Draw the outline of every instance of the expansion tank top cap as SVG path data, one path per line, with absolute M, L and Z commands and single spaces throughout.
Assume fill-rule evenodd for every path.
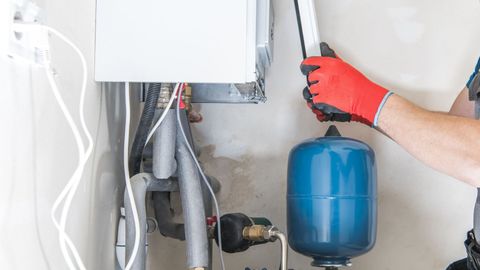
M 340 132 L 339 131 L 336 127 L 335 125 L 331 125 L 328 129 L 325 135 L 325 137 L 328 137 L 337 136 L 337 137 L 341 136 Z

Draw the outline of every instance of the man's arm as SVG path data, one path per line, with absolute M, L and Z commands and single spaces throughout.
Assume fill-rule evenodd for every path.
M 397 95 L 392 95 L 386 102 L 379 116 L 378 127 L 415 157 L 430 166 L 440 171 L 474 186 L 480 187 L 480 122 L 472 119 L 428 111 L 417 106 Z M 473 116 L 473 105 L 468 103 L 468 97 L 463 98 L 461 94 L 452 108 L 453 114 L 465 116 Z M 461 106 L 463 102 L 468 106 Z M 471 107 L 471 113 L 467 107 Z
M 469 119 L 474 117 L 474 104 L 468 101 L 468 91 L 464 90 L 456 100 L 449 114 L 429 111 L 419 107 L 379 85 L 371 81 L 359 71 L 338 57 L 333 52 L 334 57 L 310 57 L 304 60 L 301 65 L 302 74 L 307 75 L 309 86 L 303 93 L 308 105 L 320 121 L 357 121 L 378 129 L 398 143 L 417 158 L 434 168 L 469 184 L 480 187 L 480 121 Z M 334 52 L 324 43 L 322 48 Z M 480 60 L 476 70 L 480 69 Z
M 454 102 L 449 112 L 449 114 L 457 116 L 465 117 L 470 118 L 474 118 L 474 103 L 473 101 L 469 101 L 468 91 L 469 91 L 467 87 L 465 87 L 458 96 Z

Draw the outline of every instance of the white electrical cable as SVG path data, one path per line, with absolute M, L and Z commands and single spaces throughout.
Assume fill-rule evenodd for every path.
M 88 145 L 84 153 L 81 166 L 78 170 L 78 178 L 74 181 L 72 186 L 64 203 L 60 219 L 60 225 L 63 237 L 63 241 L 61 245 L 65 246 L 66 236 L 66 225 L 71 204 L 81 181 L 85 166 L 91 155 L 93 150 L 93 145 L 94 143 L 91 135 L 86 125 L 84 109 L 86 92 L 87 78 L 87 63 L 85 57 L 78 47 L 75 44 L 62 34 L 56 30 L 49 27 L 45 27 L 48 31 L 54 34 L 61 39 L 73 49 L 78 55 L 81 61 L 83 70 L 82 83 L 79 106 L 79 116 L 81 127 L 87 139 Z M 80 269 L 86 269 L 75 247 L 71 248 L 72 252 L 74 255 Z
M 171 107 L 173 103 L 180 88 L 180 83 L 176 83 L 175 87 L 168 103 L 162 114 L 153 127 L 149 133 L 145 142 L 145 146 L 146 146 L 160 125 L 163 121 Z
M 51 218 L 57 229 L 59 234 L 59 241 L 62 254 L 70 270 L 71 269 L 76 269 L 65 246 L 65 242 L 68 244 L 70 249 L 74 256 L 77 263 L 81 269 L 85 269 L 82 261 L 74 245 L 62 226 L 62 221 L 58 221 L 55 216 L 56 211 L 66 196 L 70 196 L 72 190 L 76 183 L 80 181 L 84 166 L 85 154 L 83 146 L 82 148 L 83 143 L 79 143 L 78 138 L 80 135 L 76 126 L 68 111 L 64 111 L 65 103 L 61 97 L 50 69 L 46 70 L 47 77 L 55 97 L 69 123 L 77 142 L 77 146 L 79 154 L 77 167 L 67 183 L 55 201 L 51 209 Z
M 73 133 L 77 145 L 78 155 L 78 162 L 77 167 L 64 188 L 56 199 L 51 210 L 51 217 L 53 222 L 59 233 L 59 241 L 62 254 L 70 270 L 71 269 L 76 269 L 71 259 L 66 246 L 67 244 L 74 256 L 79 268 L 83 270 L 86 269 L 78 252 L 75 246 L 66 232 L 66 223 L 71 203 L 82 177 L 85 166 L 93 150 L 93 140 L 91 135 L 87 128 L 84 116 L 84 107 L 87 79 L 87 64 L 84 56 L 76 45 L 60 32 L 48 26 L 35 24 L 23 24 L 15 23 L 13 28 L 20 29 L 30 28 L 47 32 L 54 34 L 73 49 L 77 54 L 81 60 L 83 72 L 79 108 L 79 113 L 82 130 L 87 138 L 88 146 L 86 150 L 79 130 L 61 95 L 54 78 L 50 65 L 50 60 L 48 56 L 48 51 L 42 52 L 44 58 L 47 78 L 51 87 L 52 92 Z M 62 211 L 61 219 L 60 220 L 60 225 L 55 217 L 56 210 L 67 195 Z
M 127 81 L 125 84 L 125 122 L 124 135 L 123 156 L 124 168 L 125 186 L 131 206 L 134 219 L 135 236 L 134 247 L 126 265 L 124 270 L 130 270 L 138 253 L 140 241 L 140 225 L 138 213 L 135 201 L 131 184 L 128 165 L 129 147 L 130 116 L 130 91 L 129 84 Z
M 221 270 L 225 270 L 225 265 L 222 248 L 221 226 L 220 222 L 221 214 L 218 202 L 215 194 L 201 166 L 200 165 L 198 160 L 188 140 L 183 127 L 180 117 L 180 110 L 181 92 L 180 90 L 177 100 L 176 112 L 177 122 L 179 126 L 181 133 L 186 145 L 188 150 L 194 161 L 200 173 L 201 177 L 208 189 L 213 199 L 216 212 L 218 219 L 217 233 L 218 237 L 219 255 L 221 263 Z M 183 84 L 181 84 L 180 89 L 183 89 Z

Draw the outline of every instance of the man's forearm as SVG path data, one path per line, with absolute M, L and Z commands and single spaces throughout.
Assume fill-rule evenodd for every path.
M 454 102 L 449 112 L 448 113 L 452 115 L 464 117 L 469 118 L 474 118 L 475 116 L 474 108 L 475 102 L 473 101 L 469 101 L 469 97 L 468 88 L 465 87 L 460 93 Z
M 379 118 L 378 127 L 415 157 L 430 166 L 453 177 L 475 186 L 480 186 L 480 122 L 472 119 L 428 111 L 417 106 L 397 95 L 393 95 L 388 99 L 381 112 Z

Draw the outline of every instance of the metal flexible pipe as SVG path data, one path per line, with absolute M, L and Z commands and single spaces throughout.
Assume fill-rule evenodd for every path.
M 288 270 L 288 245 L 286 237 L 282 232 L 278 231 L 274 231 L 274 237 L 275 237 L 280 241 L 281 245 L 281 270 Z

